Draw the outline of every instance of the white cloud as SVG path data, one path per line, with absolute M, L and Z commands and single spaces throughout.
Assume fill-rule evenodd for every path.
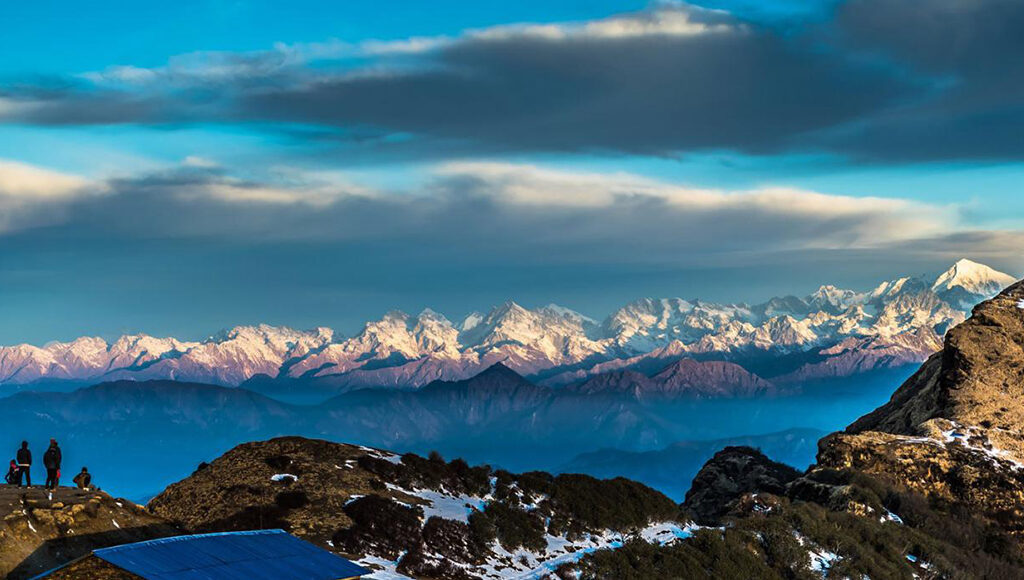
M 734 31 L 738 28 L 732 24 L 705 22 L 693 17 L 698 14 L 710 15 L 712 12 L 679 4 L 667 4 L 652 10 L 613 16 L 605 19 L 573 23 L 543 24 L 523 24 L 505 25 L 469 31 L 466 37 L 488 40 L 505 40 L 519 38 L 538 38 L 558 41 L 580 39 L 612 39 L 654 36 L 687 36 Z
M 54 171 L 19 162 L 0 159 L 0 234 L 24 230 L 63 221 L 67 218 L 67 205 L 71 200 L 104 189 L 87 179 L 79 176 Z
M 66 198 L 83 193 L 92 183 L 88 180 L 79 176 L 54 171 L 19 162 L 6 160 L 0 160 L 0 196 L 10 198 L 16 198 L 27 201 Z
M 430 180 L 397 193 L 361 185 L 342 172 L 311 172 L 290 168 L 268 168 L 263 181 L 238 179 L 207 160 L 192 159 L 166 170 L 98 182 L 13 162 L 0 162 L 0 209 L 4 209 L 0 233 L 65 222 L 72 227 L 124 232 L 128 236 L 161 232 L 170 237 L 217 234 L 247 238 L 386 240 L 411 236 L 429 246 L 487 245 L 505 239 L 523 251 L 578 257 L 592 252 L 639 260 L 672 260 L 682 252 L 767 251 L 803 249 L 879 249 L 943 239 L 968 231 L 958 219 L 958 208 L 891 198 L 842 196 L 782 187 L 733 191 L 685 186 L 627 173 L 572 172 L 525 164 L 465 162 L 436 166 Z
M 101 71 L 84 72 L 79 76 L 97 84 L 144 85 L 163 81 L 181 84 L 192 82 L 212 82 L 267 77 L 307 63 L 367 57 L 385 57 L 428 53 L 465 41 L 502 41 L 518 39 L 561 41 L 596 39 L 618 39 L 657 36 L 691 36 L 742 30 L 742 25 L 714 21 L 724 14 L 675 2 L 656 4 L 652 9 L 588 21 L 555 23 L 518 23 L 466 30 L 457 35 L 417 36 L 398 39 L 372 39 L 354 43 L 332 38 L 322 42 L 291 43 L 277 42 L 268 50 L 242 52 L 202 51 L 172 56 L 165 66 L 149 68 L 126 65 L 111 66 Z M 0 116 L 4 110 L 0 100 Z
M 821 228 L 819 235 L 805 240 L 811 245 L 829 245 L 854 243 L 867 246 L 937 235 L 957 230 L 957 207 L 932 205 L 899 198 L 841 196 L 791 188 L 771 187 L 737 191 L 687 187 L 626 173 L 569 172 L 530 165 L 500 163 L 459 162 L 445 164 L 435 169 L 438 175 L 451 180 L 469 180 L 477 182 L 476 190 L 503 203 L 526 206 L 574 208 L 609 209 L 634 201 L 655 200 L 662 203 L 664 211 L 678 213 L 681 223 L 687 223 L 700 215 L 733 223 L 738 219 L 776 223 L 796 222 L 812 229 L 817 226 Z

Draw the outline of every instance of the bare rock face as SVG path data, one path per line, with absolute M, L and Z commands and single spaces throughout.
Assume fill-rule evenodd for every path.
M 126 500 L 115 499 L 103 492 L 61 488 L 51 495 L 40 488 L 22 488 L 2 486 L 0 492 L 0 576 L 12 580 L 32 577 L 99 548 L 179 534 L 179 530 L 163 519 L 149 514 L 144 508 Z
M 963 504 L 1009 533 L 1024 537 L 1024 306 L 1024 283 L 1016 283 L 996 297 L 977 306 L 970 319 L 949 331 L 942 351 L 934 355 L 899 388 L 888 403 L 850 425 L 845 432 L 831 435 L 819 443 L 818 467 L 860 471 L 941 501 Z
M 758 450 L 748 447 L 726 447 L 713 456 L 697 474 L 683 504 L 694 516 L 698 524 L 714 525 L 731 510 L 735 503 L 747 494 L 756 492 L 784 495 L 787 484 L 799 477 L 800 472 L 786 465 L 772 461 Z
M 957 427 L 942 419 L 929 422 L 929 427 L 937 429 L 950 428 L 954 434 L 947 439 L 899 435 L 877 432 L 867 432 L 856 434 L 835 434 L 822 440 L 819 464 L 838 469 L 850 469 L 873 476 L 893 484 L 945 502 L 965 504 L 974 512 L 997 524 L 1003 530 L 1019 536 L 1024 532 L 1024 467 L 986 446 L 985 438 L 972 430 Z
M 943 418 L 960 425 L 974 428 L 978 435 L 987 438 L 992 447 L 1004 451 L 1007 458 L 1024 463 L 1024 334 L 1024 283 L 1016 283 L 996 297 L 977 306 L 968 320 L 949 331 L 942 351 L 931 357 L 894 395 L 890 402 L 852 424 L 846 432 L 853 433 L 872 431 L 909 435 L 924 435 L 929 428 L 925 425 L 930 419 Z

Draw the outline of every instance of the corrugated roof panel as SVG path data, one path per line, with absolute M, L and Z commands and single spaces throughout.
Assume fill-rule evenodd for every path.
M 209 534 L 166 538 L 96 550 L 95 556 L 147 580 L 333 580 L 370 574 L 370 571 L 347 560 L 279 530 Z

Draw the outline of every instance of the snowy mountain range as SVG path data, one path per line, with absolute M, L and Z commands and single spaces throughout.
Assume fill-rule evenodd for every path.
M 0 347 L 0 384 L 17 386 L 59 382 L 80 383 L 122 379 L 167 379 L 235 386 L 248 382 L 292 388 L 300 383 L 333 393 L 363 387 L 417 388 L 436 380 L 461 380 L 499 362 L 525 376 L 552 386 L 577 383 L 606 372 L 632 370 L 652 375 L 680 358 L 732 361 L 759 375 L 744 382 L 769 391 L 762 378 L 776 385 L 833 377 L 920 362 L 940 348 L 945 331 L 964 320 L 970 308 L 1015 281 L 1013 277 L 965 258 L 937 277 L 905 277 L 883 282 L 870 291 L 860 292 L 825 285 L 806 297 L 782 296 L 757 304 L 724 304 L 674 298 L 636 300 L 599 322 L 556 304 L 530 310 L 510 301 L 486 313 L 472 313 L 458 324 L 429 309 L 415 316 L 392 311 L 351 337 L 343 337 L 326 327 L 303 331 L 265 325 L 236 327 L 197 342 L 135 334 L 122 336 L 111 343 L 93 336 L 39 346 L 24 344 Z M 710 372 L 696 365 L 693 372 Z

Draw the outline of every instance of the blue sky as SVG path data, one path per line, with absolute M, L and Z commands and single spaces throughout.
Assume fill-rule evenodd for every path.
M 752 301 L 780 293 L 805 293 L 826 282 L 864 288 L 890 276 L 936 270 L 965 255 L 1019 275 L 1023 273 L 1024 181 L 1024 74 L 1019 71 L 1024 8 L 1010 0 L 936 0 L 923 6 L 910 0 L 636 2 L 603 0 L 551 2 L 281 2 L 205 0 L 156 5 L 121 2 L 6 3 L 0 13 L 0 314 L 0 344 L 138 331 L 195 338 L 235 324 L 332 325 L 347 333 L 393 307 L 413 311 L 429 306 L 456 318 L 512 298 L 532 306 L 555 301 L 597 317 L 641 295 Z

